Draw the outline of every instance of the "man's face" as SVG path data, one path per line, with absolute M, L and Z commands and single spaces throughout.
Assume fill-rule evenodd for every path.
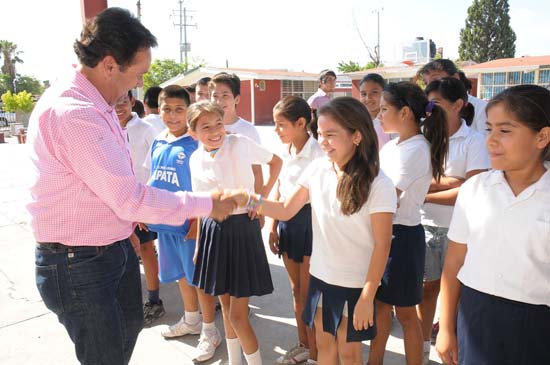
M 422 77 L 423 81 L 426 86 L 430 84 L 432 81 L 439 80 L 443 78 L 453 76 L 448 74 L 448 73 L 444 71 L 434 70 L 423 74 Z
M 147 48 L 138 51 L 134 57 L 133 62 L 122 70 L 119 65 L 115 65 L 110 81 L 114 96 L 112 102 L 114 102 L 125 95 L 130 90 L 134 88 L 143 86 L 143 76 L 149 69 L 151 62 L 151 49 Z
M 334 91 L 336 87 L 336 77 L 330 75 L 325 77 L 321 84 L 321 89 L 327 93 Z

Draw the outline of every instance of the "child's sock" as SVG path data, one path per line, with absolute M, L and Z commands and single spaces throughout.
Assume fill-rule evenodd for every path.
M 188 324 L 192 325 L 197 324 L 200 320 L 200 316 L 199 311 L 193 312 L 189 312 L 185 311 L 185 322 Z
M 153 304 L 159 304 L 160 302 L 159 293 L 159 289 L 155 289 L 157 290 L 148 290 L 148 301 Z
M 237 337 L 232 339 L 227 338 L 226 340 L 227 346 L 229 365 L 241 365 L 242 363 L 241 350 L 241 346 L 239 341 Z
M 261 365 L 262 363 L 261 355 L 260 354 L 260 350 L 258 349 L 257 351 L 251 354 L 247 354 L 245 353 L 244 355 L 248 365 Z
M 203 331 L 212 331 L 216 328 L 215 323 L 214 321 L 210 323 L 207 323 L 203 322 L 202 327 Z

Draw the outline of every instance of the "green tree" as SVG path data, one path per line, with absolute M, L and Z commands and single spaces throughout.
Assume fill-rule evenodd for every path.
M 26 91 L 34 95 L 40 95 L 44 92 L 44 87 L 40 81 L 33 77 L 29 76 L 18 76 L 16 79 L 16 88 L 18 92 L 22 91 Z
M 148 72 L 143 76 L 143 89 L 144 93 L 150 87 L 159 85 L 164 82 L 178 75 L 183 73 L 185 69 L 185 64 L 181 64 L 172 59 L 165 59 L 163 60 L 156 60 L 152 63 L 150 68 Z
M 32 111 L 34 107 L 34 103 L 32 95 L 28 92 L 24 91 L 14 94 L 10 91 L 8 91 L 1 96 L 3 104 L 4 111 L 11 112 L 22 112 L 27 113 Z
M 460 36 L 459 55 L 461 60 L 472 60 L 476 62 L 485 62 L 497 59 L 514 57 L 516 36 L 510 24 L 509 7 L 508 0 L 474 0 L 472 4 L 468 9 L 468 14 L 465 23 L 465 27 L 461 29 Z
M 345 73 L 361 71 L 363 71 L 374 68 L 379 67 L 383 67 L 383 64 L 377 64 L 376 62 L 372 61 L 368 62 L 365 66 L 361 66 L 358 62 L 350 61 L 346 62 L 342 61 L 340 62 L 339 62 L 337 67 L 338 71 Z

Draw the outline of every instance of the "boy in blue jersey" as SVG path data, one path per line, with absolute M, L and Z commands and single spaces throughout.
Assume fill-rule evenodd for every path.
M 221 343 L 221 337 L 215 325 L 214 319 L 215 315 L 214 298 L 192 285 L 194 269 L 193 259 L 196 242 L 196 220 L 187 220 L 183 226 L 153 225 L 147 226 L 150 230 L 158 232 L 159 258 L 159 276 L 161 282 L 178 282 L 184 305 L 185 314 L 178 322 L 162 332 L 163 336 L 169 338 L 182 336 L 188 334 L 201 334 L 194 360 L 199 361 L 204 361 L 213 357 L 215 350 Z M 159 103 L 160 115 L 167 129 L 156 138 L 151 147 L 151 176 L 148 185 L 175 192 L 191 190 L 191 178 L 189 164 L 190 155 L 197 149 L 198 144 L 188 133 L 186 114 L 189 103 L 189 96 L 186 90 L 176 85 L 171 85 L 163 89 L 159 96 Z M 202 310 L 202 324 L 200 319 L 198 303 Z

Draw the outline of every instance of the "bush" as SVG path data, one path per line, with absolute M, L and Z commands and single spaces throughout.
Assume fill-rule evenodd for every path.
M 7 112 L 23 112 L 28 113 L 32 111 L 34 107 L 33 95 L 26 91 L 23 91 L 13 95 L 11 91 L 8 91 L 1 96 L 3 104 L 3 109 Z

